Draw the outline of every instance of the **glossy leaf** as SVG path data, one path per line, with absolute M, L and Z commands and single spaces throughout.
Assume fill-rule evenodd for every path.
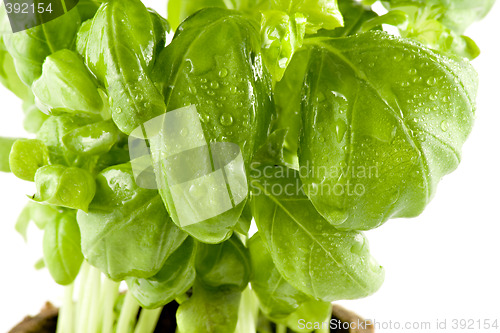
M 261 35 L 264 61 L 272 76 L 274 81 L 280 81 L 296 50 L 301 47 L 306 30 L 306 18 L 302 15 L 297 13 L 290 16 L 280 11 L 266 11 L 262 13 L 261 30 Z
M 283 79 L 276 84 L 274 92 L 275 103 L 276 105 L 277 118 L 274 124 L 274 129 L 277 131 L 282 130 L 286 131 L 284 146 L 283 156 L 289 164 L 296 164 L 299 136 L 302 124 L 301 115 L 301 110 L 302 90 L 304 86 L 304 80 L 310 55 L 310 49 L 302 49 L 294 54 L 293 58 L 284 75 Z
M 458 166 L 461 147 L 471 130 L 474 117 L 477 82 L 475 72 L 468 62 L 443 56 L 408 40 L 392 37 L 382 32 L 372 32 L 341 39 L 315 39 L 303 95 L 303 128 L 299 152 L 299 159 L 304 189 L 318 211 L 332 224 L 341 229 L 366 230 L 377 227 L 390 218 L 418 216 L 434 195 L 439 180 Z
M 90 264 L 98 268 L 112 279 L 119 280 L 129 277 L 148 278 L 156 274 L 160 271 L 169 255 L 182 244 L 187 235 L 174 225 L 167 213 L 157 191 L 139 188 L 135 182 L 130 165 L 124 164 L 105 169 L 96 179 L 97 185 L 96 195 L 87 213 L 78 211 L 78 221 L 82 234 L 82 247 L 84 255 Z
M 14 138 L 10 138 L 0 137 L 0 171 L 3 172 L 11 172 L 10 166 L 9 163 L 9 158 L 11 151 L 12 147 L 14 144 L 18 139 Z
M 79 28 L 81 21 L 78 11 L 69 11 L 69 12 L 55 19 L 41 25 L 22 31 L 15 33 L 5 34 L 3 37 L 7 49 L 14 60 L 16 70 L 20 78 L 26 85 L 30 86 L 42 73 L 42 66 L 47 56 L 59 50 L 66 49 L 71 49 L 75 41 L 76 34 Z
M 82 155 L 94 155 L 103 154 L 109 152 L 113 146 L 118 141 L 120 134 L 120 132 L 112 121 L 101 121 L 77 128 L 65 135 L 62 140 L 65 146 L 74 153 Z
M 212 8 L 200 11 L 182 24 L 172 42 L 161 54 L 155 68 L 153 77 L 159 84 L 163 93 L 168 111 L 175 110 L 187 105 L 195 105 L 200 119 L 204 137 L 208 144 L 226 142 L 237 144 L 241 150 L 245 165 L 249 164 L 255 151 L 267 135 L 270 119 L 273 112 L 269 76 L 262 64 L 258 32 L 250 20 L 238 13 L 221 9 Z M 244 202 L 217 216 L 181 228 L 202 242 L 219 243 L 230 237 L 244 206 Z M 160 180 L 160 193 L 175 223 L 181 225 L 165 175 L 169 171 L 164 166 Z M 163 158 L 155 158 L 160 163 L 164 163 Z
M 257 232 L 247 243 L 250 254 L 253 274 L 251 280 L 252 289 L 259 298 L 259 305 L 265 314 L 273 318 L 280 318 L 289 316 L 291 313 L 296 311 L 301 304 L 310 299 L 309 296 L 296 289 L 283 278 L 277 269 L 263 241 Z
M 463 34 L 466 29 L 473 23 L 485 17 L 492 7 L 495 1 L 496 0 L 477 0 L 473 1 L 465 0 L 433 0 L 429 1 L 425 0 L 384 0 L 383 3 L 391 9 L 406 7 L 417 7 L 422 8 L 427 7 L 427 10 L 433 11 L 438 15 L 438 19 L 446 26 L 458 34 Z M 419 15 L 425 16 L 425 12 Z
M 37 188 L 37 192 L 33 200 L 59 206 L 86 211 L 95 194 L 96 188 L 94 177 L 88 171 L 74 167 L 67 167 L 59 165 L 48 165 L 40 168 L 36 171 L 35 182 Z
M 32 88 L 33 92 L 36 97 L 36 103 L 39 108 L 46 113 L 61 112 L 71 112 L 82 113 L 92 115 L 99 115 L 103 107 L 101 95 L 99 94 L 97 84 L 94 79 L 77 53 L 69 50 L 62 50 L 54 53 L 47 57 L 43 65 L 42 76 L 34 82 Z
M 0 83 L 4 85 L 8 89 L 13 92 L 16 96 L 23 100 L 29 97 L 30 93 L 29 87 L 26 86 L 20 79 L 15 69 L 14 60 L 6 50 L 1 35 L 0 37 Z
M 129 290 L 144 308 L 157 308 L 165 305 L 172 301 L 177 297 L 187 292 L 194 282 L 196 274 L 194 266 L 194 261 L 196 250 L 196 245 L 194 239 L 188 236 L 184 241 L 173 253 L 169 255 L 165 263 L 159 272 L 152 277 L 146 279 L 128 278 L 127 283 Z
M 305 302 L 294 312 L 284 320 L 280 320 L 294 332 L 302 333 L 315 332 L 326 327 L 325 323 L 329 324 L 330 322 L 332 308 L 331 303 L 314 300 L 310 300 Z
M 267 247 L 279 272 L 293 287 L 314 298 L 329 302 L 342 299 L 354 299 L 367 296 L 375 292 L 382 284 L 384 277 L 384 271 L 370 255 L 367 242 L 363 234 L 356 232 L 346 232 L 337 230 L 326 221 L 317 211 L 304 193 L 299 177 L 298 171 L 284 167 L 267 166 L 254 172 L 255 179 L 252 183 L 252 210 L 260 235 Z
M 149 75 L 155 60 L 158 47 L 163 47 L 165 43 L 165 30 L 161 35 L 157 30 L 162 27 L 158 23 L 158 18 L 147 10 L 140 0 L 112 0 L 102 4 L 92 21 L 91 25 L 85 25 L 79 33 L 78 49 L 82 54 L 88 67 L 103 85 L 107 88 L 112 112 L 112 117 L 118 128 L 125 133 L 129 134 L 143 123 L 165 112 L 165 106 L 161 94 L 154 85 Z
M 58 215 L 56 219 L 52 220 L 46 227 L 44 231 L 43 248 L 45 264 L 54 279 L 58 284 L 65 285 L 71 284 L 78 274 L 83 260 L 80 244 L 80 231 L 77 224 L 75 212 L 71 212 L 67 211 Z
M 40 129 L 45 121 L 50 117 L 38 109 L 35 104 L 31 99 L 31 98 L 23 103 L 23 110 L 25 114 L 25 118 L 23 124 L 25 130 L 30 133 L 37 133 Z
M 230 239 L 220 244 L 207 244 L 199 243 L 197 251 L 196 266 L 197 278 L 206 286 L 211 288 L 228 287 L 236 288 L 241 291 L 246 287 L 249 281 L 251 272 L 249 255 L 248 250 L 243 244 L 237 235 L 233 235 Z
M 58 164 L 66 166 L 80 166 L 79 156 L 65 146 L 63 140 L 64 136 L 74 130 L 87 124 L 88 120 L 78 117 L 67 115 L 63 115 L 61 116 L 52 116 L 44 122 L 37 134 L 37 138 L 47 146 L 49 151 L 49 160 L 51 164 Z M 84 165 L 86 162 L 91 164 L 94 162 L 89 159 L 83 162 Z
M 29 181 L 34 181 L 37 170 L 42 167 L 48 164 L 49 158 L 49 152 L 46 146 L 40 140 L 28 139 L 20 139 L 13 143 L 10 151 L 9 162 L 12 173 L 18 178 Z
M 238 318 L 238 312 L 241 296 L 241 291 L 233 288 L 225 289 L 210 289 L 206 287 L 201 283 L 197 281 L 193 287 L 193 293 L 190 299 L 180 305 L 176 316 L 179 333 L 201 332 L 199 333 L 234 333 Z

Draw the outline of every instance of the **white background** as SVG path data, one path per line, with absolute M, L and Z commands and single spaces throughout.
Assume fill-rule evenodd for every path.
M 498 102 L 500 95 L 500 50 L 498 41 L 500 30 L 500 7 L 498 3 L 488 17 L 471 28 L 468 33 L 482 49 L 482 55 L 473 63 L 479 73 L 480 79 L 477 118 L 474 130 L 463 150 L 463 160 L 458 170 L 442 179 L 436 197 L 419 218 L 393 220 L 378 229 L 367 233 L 373 254 L 386 269 L 386 281 L 378 293 L 365 299 L 340 303 L 366 317 L 372 318 L 381 323 L 410 323 L 431 322 L 432 330 L 415 329 L 382 329 L 378 332 L 496 332 L 500 330 L 479 330 L 476 325 L 474 330 L 451 330 L 452 319 L 498 319 L 500 325 L 500 219 L 498 211 L 500 204 L 500 108 Z M 46 270 L 36 272 L 32 266 L 41 256 L 41 235 L 34 227 L 30 228 L 28 245 L 13 229 L 19 212 L 27 201 L 25 195 L 34 193 L 34 185 L 17 179 L 11 174 L 0 174 L 0 307 L 0 332 L 6 332 L 26 314 L 35 314 L 47 299 L 58 303 L 62 295 L 62 289 L 53 283 Z M 22 113 L 20 103 L 13 94 L 0 86 L 0 136 L 26 136 L 22 127 Z M 435 325 L 436 320 L 446 320 L 448 325 L 448 330 L 436 330 Z M 159 5 L 160 1 L 151 0 L 144 2 L 157 8 L 164 15 L 164 7 Z

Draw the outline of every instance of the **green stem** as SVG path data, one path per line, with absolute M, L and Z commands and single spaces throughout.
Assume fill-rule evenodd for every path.
M 105 277 L 102 286 L 102 294 L 103 298 L 102 303 L 104 308 L 103 313 L 102 328 L 101 333 L 113 333 L 113 327 L 115 319 L 115 314 L 114 309 L 117 299 L 119 295 L 119 283 L 113 281 Z
M 64 294 L 64 299 L 62 307 L 60 309 L 56 332 L 57 333 L 74 332 L 74 324 L 73 320 L 74 310 L 73 296 L 74 288 L 74 284 L 65 287 Z
M 275 324 L 277 325 L 276 332 L 277 333 L 285 333 L 287 332 L 287 328 L 286 325 L 280 324 Z
M 91 267 L 90 272 L 90 287 L 88 291 L 90 295 L 90 299 L 88 311 L 89 317 L 88 333 L 96 333 L 101 322 L 102 316 L 102 303 L 100 302 L 101 284 L 101 272 L 97 268 Z
M 251 289 L 248 286 L 243 292 L 241 298 L 239 310 L 238 315 L 238 320 L 235 333 L 255 333 L 257 324 L 258 316 L 258 302 L 256 297 Z
M 91 293 L 89 292 L 90 282 L 90 265 L 84 262 L 81 269 L 81 275 L 79 295 L 77 309 L 77 318 L 76 325 L 77 323 L 76 332 L 79 333 L 87 333 L 88 321 L 88 313 L 90 305 L 91 297 Z
M 124 303 L 119 316 L 116 333 L 129 333 L 131 329 L 133 329 L 135 325 L 136 319 L 140 306 L 130 292 L 127 292 L 125 298 Z
M 150 310 L 146 309 L 142 309 L 137 326 L 134 333 L 154 333 L 156 327 L 161 314 L 163 308 L 161 307 L 159 308 Z

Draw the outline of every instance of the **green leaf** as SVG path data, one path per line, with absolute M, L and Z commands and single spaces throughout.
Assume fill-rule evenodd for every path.
M 63 210 L 55 206 L 46 204 L 41 204 L 34 202 L 29 202 L 28 205 L 30 214 L 30 218 L 40 230 L 45 229 L 46 225 L 57 218 L 57 217 Z
M 9 158 L 13 144 L 19 139 L 13 138 L 0 137 L 0 171 L 3 172 L 11 172 L 9 162 Z
M 197 278 L 206 286 L 212 288 L 227 287 L 236 288 L 241 291 L 245 289 L 249 281 L 251 272 L 250 261 L 248 250 L 243 244 L 237 235 L 233 235 L 229 240 L 219 244 L 207 244 L 199 243 L 197 251 L 196 262 L 196 266 Z
M 16 222 L 15 229 L 23 238 L 26 243 L 27 239 L 27 235 L 29 224 L 31 220 L 31 211 L 30 213 L 31 208 L 30 205 L 26 205 L 21 212 Z
M 383 284 L 384 271 L 369 254 L 367 241 L 362 233 L 339 231 L 329 224 L 315 209 L 309 200 L 304 194 L 298 171 L 284 167 L 267 166 L 254 172 L 255 179 L 252 183 L 252 210 L 260 235 L 267 247 L 279 272 L 293 287 L 314 298 L 329 302 L 334 300 L 362 298 L 373 293 Z
M 329 30 L 343 26 L 343 18 L 336 0 L 277 0 L 275 3 L 276 9 L 279 9 L 289 14 L 299 13 L 304 15 L 307 21 L 306 30 L 308 34 L 314 33 L 321 29 L 325 29 Z
M 287 156 L 286 162 L 292 165 L 297 164 L 297 155 L 299 136 L 302 124 L 301 115 L 301 110 L 302 90 L 304 86 L 304 79 L 310 56 L 310 49 L 302 49 L 294 54 L 291 62 L 286 71 L 282 80 L 276 84 L 274 94 L 276 106 L 277 118 L 273 125 L 274 131 L 286 130 L 286 135 L 284 144 L 283 157 Z
M 238 312 L 241 296 L 241 291 L 233 288 L 225 289 L 226 288 L 212 289 L 206 287 L 200 282 L 196 281 L 193 287 L 193 294 L 190 299 L 180 305 L 176 316 L 179 333 L 189 333 L 193 332 L 208 333 L 234 333 L 238 318 Z
M 280 318 L 288 316 L 293 312 L 297 310 L 299 306 L 310 298 L 309 296 L 296 289 L 287 282 L 281 275 L 277 269 L 259 233 L 257 233 L 248 241 L 247 245 L 250 252 L 251 263 L 253 272 L 251 280 L 252 289 L 259 299 L 259 303 L 261 308 L 267 316 L 274 318 Z
M 80 15 L 82 22 L 83 22 L 90 19 L 94 16 L 98 9 L 100 5 L 100 1 L 88 0 L 79 0 L 77 5 L 77 9 Z
M 298 13 L 290 16 L 280 11 L 264 11 L 262 14 L 261 29 L 262 49 L 263 59 L 274 81 L 280 81 L 282 78 L 288 65 L 292 59 L 293 53 L 302 46 L 306 30 L 306 20 L 304 16 Z
M 120 280 L 127 277 L 148 278 L 156 274 L 160 271 L 169 255 L 182 244 L 187 235 L 175 226 L 168 215 L 157 191 L 139 188 L 135 182 L 131 168 L 129 164 L 110 167 L 97 176 L 97 188 L 95 197 L 87 213 L 78 211 L 78 223 L 82 232 L 82 247 L 84 255 L 90 264 L 98 268 L 113 280 Z
M 29 100 L 23 103 L 23 110 L 25 114 L 25 118 L 23 124 L 25 130 L 30 133 L 37 133 L 40 129 L 45 121 L 50 117 L 38 109 L 33 101 Z
M 46 113 L 63 112 L 81 113 L 93 116 L 99 115 L 103 107 L 103 102 L 98 90 L 97 84 L 94 79 L 77 53 L 69 50 L 62 50 L 54 53 L 47 57 L 43 65 L 42 76 L 34 82 L 32 88 L 33 92 L 36 97 L 36 103 L 39 108 Z
M 52 116 L 44 122 L 37 134 L 37 138 L 47 146 L 49 151 L 49 160 L 51 164 L 58 164 L 66 166 L 81 166 L 87 168 L 89 163 L 93 165 L 94 161 L 90 159 L 83 160 L 79 158 L 79 155 L 70 150 L 64 145 L 63 138 L 70 132 L 87 124 L 89 120 L 82 118 L 69 115 L 63 115 L 59 116 Z
M 33 139 L 21 139 L 14 142 L 11 149 L 9 159 L 10 169 L 15 176 L 21 179 L 29 181 L 34 181 L 37 170 L 42 167 L 48 164 L 49 152 L 46 146 L 42 141 Z
M 202 129 L 186 138 L 186 144 L 195 144 L 199 147 L 198 141 L 194 142 L 200 136 L 204 137 L 203 141 L 210 145 L 223 142 L 237 144 L 240 148 L 245 166 L 249 165 L 255 151 L 267 135 L 271 116 L 274 110 L 271 99 L 271 87 L 269 76 L 262 63 L 260 48 L 259 33 L 250 20 L 237 12 L 220 9 L 210 8 L 199 12 L 183 22 L 172 42 L 161 54 L 155 68 L 153 77 L 159 84 L 169 111 L 176 110 L 188 105 L 195 106 L 201 122 L 196 119 L 191 120 L 184 126 L 190 129 Z M 153 158 L 161 167 L 159 181 L 160 193 L 175 223 L 198 240 L 209 243 L 219 243 L 230 237 L 244 206 L 245 202 L 238 202 L 234 207 L 215 217 L 189 223 L 182 223 L 172 198 L 171 188 L 167 182 L 170 172 L 162 155 Z M 199 164 L 211 166 L 210 161 L 202 154 L 197 154 Z M 188 201 L 190 193 L 183 193 Z
M 156 58 L 157 47 L 164 47 L 166 35 L 157 33 L 160 27 L 157 16 L 149 12 L 140 0 L 112 0 L 103 3 L 93 19 L 91 26 L 84 25 L 79 33 L 78 49 L 82 54 L 88 67 L 98 79 L 107 89 L 112 113 L 112 117 L 118 128 L 125 133 L 129 134 L 143 123 L 166 112 L 162 94 L 157 90 L 149 75 Z
M 328 221 L 339 229 L 368 230 L 379 226 L 390 218 L 418 216 L 434 195 L 439 180 L 457 167 L 461 158 L 461 147 L 471 130 L 474 117 L 477 82 L 476 73 L 467 61 L 445 57 L 407 39 L 395 38 L 380 32 L 372 32 L 345 38 L 311 40 L 312 53 L 303 93 L 303 129 L 300 142 L 299 159 L 304 190 L 316 208 Z
M 233 235 L 230 239 L 220 244 L 208 244 L 198 243 L 195 266 L 196 270 L 196 280 L 193 286 L 193 293 L 190 299 L 181 304 L 177 312 L 177 321 L 180 332 L 194 332 L 233 333 L 237 323 L 241 292 L 247 287 L 250 276 L 250 262 L 248 250 L 237 236 Z
M 416 7 L 420 9 L 419 15 L 424 16 L 426 11 L 433 11 L 437 17 L 445 26 L 458 34 L 463 34 L 465 31 L 471 24 L 484 18 L 493 6 L 495 0 L 477 0 L 473 1 L 467 0 L 390 0 L 384 0 L 383 2 L 385 6 L 391 9 L 409 7 Z
M 8 89 L 13 92 L 16 96 L 23 100 L 28 98 L 30 94 L 30 90 L 20 79 L 15 69 L 14 63 L 13 59 L 8 52 L 4 48 L 3 41 L 0 37 L 0 83 L 4 85 Z
M 296 158 L 296 152 L 292 154 L 287 150 L 286 145 L 286 139 L 288 135 L 289 128 L 280 128 L 270 134 L 267 139 L 266 143 L 259 148 L 255 155 L 254 160 L 252 164 L 252 169 L 256 164 L 273 165 L 282 165 L 291 166 Z
M 310 300 L 305 302 L 294 312 L 282 322 L 288 326 L 293 332 L 305 333 L 312 332 L 317 332 L 324 327 L 323 323 L 328 323 L 329 325 L 332 311 L 331 303 L 314 300 Z M 307 326 L 311 327 L 311 324 L 314 328 L 309 330 L 307 327 L 301 328 L 306 323 L 312 323 Z
M 77 224 L 75 212 L 68 211 L 61 214 L 47 225 L 44 232 L 43 245 L 44 261 L 51 275 L 58 284 L 64 285 L 68 285 L 72 283 L 78 274 L 83 260 L 80 244 L 80 231 Z
M 33 82 L 42 75 L 42 66 L 47 56 L 59 50 L 66 49 L 71 49 L 74 44 L 77 31 L 78 31 L 81 21 L 79 13 L 75 10 L 67 13 L 55 19 L 41 25 L 15 33 L 5 34 L 3 38 L 7 49 L 14 60 L 16 70 L 20 78 L 26 85 L 31 86 Z
M 157 308 L 166 305 L 180 295 L 185 294 L 193 284 L 195 279 L 196 274 L 194 266 L 194 261 L 196 250 L 196 245 L 192 237 L 188 237 L 184 241 L 167 259 L 160 271 L 155 275 L 147 279 L 130 278 L 126 279 L 129 290 L 143 307 L 148 308 Z
M 112 121 L 108 120 L 90 124 L 82 127 L 77 128 L 65 135 L 62 140 L 65 146 L 66 147 L 73 152 L 80 155 L 100 155 L 109 152 L 118 140 L 120 136 L 120 132 Z
M 378 16 L 370 7 L 363 4 L 357 1 L 349 0 L 339 0 L 338 2 L 339 8 L 344 20 L 344 26 L 336 28 L 332 30 L 322 30 L 318 31 L 318 35 L 324 36 L 335 37 L 343 37 L 361 32 L 363 24 L 368 21 L 377 18 Z
M 251 226 L 251 224 L 253 217 L 250 206 L 249 202 L 247 201 L 245 205 L 241 215 L 236 225 L 234 230 L 239 233 L 243 235 L 247 236 Z
M 434 0 L 430 1 L 414 0 L 394 0 L 390 1 L 383 1 L 384 5 L 390 10 L 389 14 L 397 11 L 401 11 L 407 14 L 408 20 L 405 25 L 399 25 L 402 37 L 411 38 L 421 42 L 430 47 L 445 53 L 469 58 L 473 59 L 479 55 L 480 51 L 476 44 L 468 37 L 463 35 L 466 29 L 473 23 L 484 18 L 493 5 L 494 0 L 482 0 L 478 1 L 458 0 Z
M 95 194 L 96 188 L 94 177 L 88 171 L 74 167 L 67 167 L 60 165 L 49 165 L 40 168 L 36 171 L 35 180 L 37 192 L 33 200 L 59 206 L 86 211 Z

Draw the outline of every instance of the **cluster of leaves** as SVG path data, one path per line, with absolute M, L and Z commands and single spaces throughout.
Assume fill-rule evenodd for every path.
M 32 139 L 0 138 L 0 170 L 36 184 L 36 192 L 18 220 L 17 228 L 24 236 L 31 220 L 44 232 L 44 262 L 57 283 L 68 285 L 74 282 L 84 259 L 114 281 L 126 281 L 130 292 L 144 308 L 158 308 L 179 297 L 186 298 L 176 313 L 180 332 L 233 332 L 254 311 L 248 307 L 248 283 L 264 317 L 258 332 L 270 332 L 270 320 L 298 331 L 297 318 L 323 322 L 329 315 L 331 301 L 369 296 L 381 286 L 385 273 L 371 256 L 362 230 L 374 229 L 391 218 L 418 216 L 434 195 L 439 180 L 458 166 L 461 147 L 470 132 L 474 118 L 477 81 L 475 71 L 464 57 L 473 58 L 479 53 L 475 44 L 463 34 L 467 26 L 485 16 L 494 1 L 406 0 L 384 0 L 388 13 L 379 17 L 368 4 L 350 0 L 292 0 L 254 1 L 225 0 L 169 1 L 168 21 L 136 0 L 81 1 L 76 8 L 58 19 L 20 33 L 0 35 L 0 81 L 24 101 L 26 131 L 36 134 Z M 220 215 L 195 224 L 182 226 L 167 183 L 158 190 L 138 187 L 131 167 L 127 134 L 165 112 L 196 104 L 207 143 L 230 142 L 240 146 L 251 190 L 246 200 Z M 381 24 L 398 25 L 403 39 L 382 31 Z M 351 184 L 357 184 L 364 192 L 355 196 L 344 190 Z M 0 12 L 0 32 L 9 30 L 5 13 Z M 255 221 L 258 232 L 248 239 L 251 222 Z M 171 26 L 176 31 L 171 43 L 165 43 Z M 372 178 L 366 175 L 366 170 L 377 170 Z

